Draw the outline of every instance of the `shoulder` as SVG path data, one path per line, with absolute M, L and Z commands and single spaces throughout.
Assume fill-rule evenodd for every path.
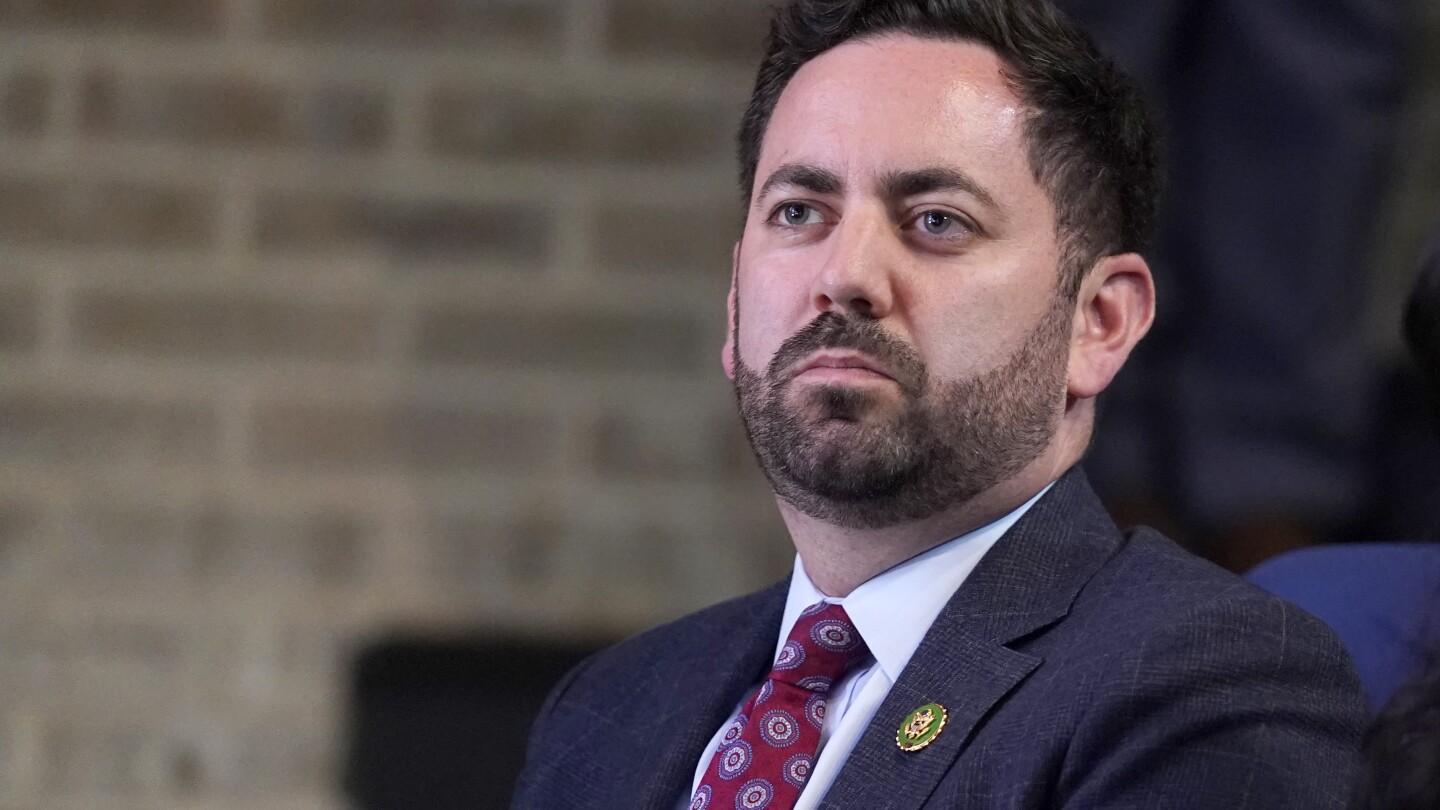
M 786 583 L 780 583 L 764 590 L 723 602 L 646 631 L 597 652 L 576 666 L 552 691 L 541 713 L 542 717 L 577 708 L 592 716 L 624 715 L 624 707 L 654 691 L 687 681 L 710 669 L 729 651 L 732 657 L 739 651 L 770 650 L 775 642 L 756 629 L 778 624 L 785 598 Z
M 1186 551 L 1153 529 L 1142 527 L 1129 533 L 1123 546 L 1098 572 L 1077 599 L 1077 608 L 1111 618 L 1124 617 L 1119 627 L 1141 633 L 1195 624 L 1201 617 L 1223 622 L 1227 617 L 1242 623 L 1246 638 L 1269 630 L 1284 631 L 1287 639 L 1303 641 L 1341 651 L 1333 632 L 1308 613 L 1233 574 Z M 1198 641 L 1223 642 L 1214 634 L 1222 628 L 1194 627 Z
M 1131 661 L 1137 677 L 1163 670 L 1194 672 L 1199 668 L 1248 662 L 1273 670 L 1276 679 L 1296 675 L 1346 691 L 1359 688 L 1350 660 L 1333 631 L 1309 613 L 1184 550 L 1154 530 L 1143 528 L 1131 532 L 1124 545 L 1078 595 L 1072 614 L 1075 632 L 1084 633 L 1094 649 L 1112 662 Z
M 1247 580 L 1315 615 L 1334 631 L 1353 656 L 1365 683 L 1372 708 L 1378 710 L 1395 690 L 1427 665 L 1426 645 L 1420 642 L 1440 632 L 1440 545 L 1429 543 L 1367 543 L 1320 546 L 1293 551 L 1267 561 L 1246 574 Z
M 784 584 L 712 607 L 648 631 L 599 652 L 582 662 L 555 687 L 535 719 L 514 807 L 572 807 L 613 806 L 617 789 L 640 789 L 665 748 L 677 745 L 677 735 L 709 735 L 714 729 L 695 730 L 690 728 L 716 705 L 734 705 L 731 685 L 746 686 L 753 672 L 771 657 L 786 592 Z M 574 799 L 583 794 L 588 801 Z
M 598 681 L 633 680 L 638 672 L 646 679 L 659 679 L 678 668 L 689 668 L 698 662 L 713 658 L 717 648 L 734 639 L 738 627 L 750 631 L 765 624 L 772 615 L 776 624 L 784 604 L 786 584 L 780 583 L 767 589 L 717 604 L 648 630 L 602 650 L 580 664 L 570 678 L 582 686 Z M 773 646 L 773 637 L 766 645 Z
M 1103 806 L 1124 806 L 1154 782 L 1144 763 L 1149 751 L 1172 751 L 1167 768 L 1175 779 L 1196 784 L 1228 772 L 1246 780 L 1248 794 L 1234 796 L 1236 807 L 1342 807 L 1354 769 L 1365 714 L 1359 683 L 1347 654 L 1329 628 L 1306 612 L 1182 550 L 1151 529 L 1134 531 L 1076 599 L 1065 637 L 1049 651 L 1072 666 L 1083 688 L 1067 771 L 1079 794 L 1102 799 Z

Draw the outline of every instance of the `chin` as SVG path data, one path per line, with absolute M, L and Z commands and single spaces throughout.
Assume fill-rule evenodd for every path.
M 792 398 L 798 406 L 797 410 L 806 415 L 813 424 L 846 423 L 860 427 L 867 424 L 875 425 L 889 421 L 895 417 L 900 405 L 893 397 L 870 386 L 823 385 L 807 387 L 796 392 Z

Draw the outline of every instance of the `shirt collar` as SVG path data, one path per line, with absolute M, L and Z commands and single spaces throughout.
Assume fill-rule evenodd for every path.
M 1054 485 L 1052 481 L 1019 507 L 995 521 L 909 559 L 864 582 L 844 598 L 827 597 L 813 584 L 797 554 L 776 649 L 776 657 L 801 613 L 808 606 L 820 601 L 842 605 L 886 676 L 895 682 L 942 609 L 989 549 Z

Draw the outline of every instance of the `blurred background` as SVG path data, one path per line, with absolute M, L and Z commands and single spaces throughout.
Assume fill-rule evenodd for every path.
M 481 721 L 515 688 L 529 700 L 584 649 L 770 582 L 786 572 L 792 552 L 741 434 L 719 365 L 730 251 L 739 223 L 731 140 L 760 52 L 765 3 L 736 0 L 0 0 L 0 764 L 0 808 L 323 809 L 359 806 L 388 768 L 416 773 L 448 763 L 424 747 L 450 741 L 458 773 L 481 774 L 492 749 L 519 752 L 525 717 Z M 1405 27 L 1405 77 L 1381 199 L 1357 221 L 1367 247 L 1354 273 L 1360 350 L 1374 369 L 1399 365 L 1395 323 L 1421 246 L 1440 214 L 1440 4 L 1422 1 Z M 501 806 L 509 786 L 481 782 L 478 806 Z M 443 807 L 445 799 L 400 792 L 411 800 L 370 806 Z M 494 660 L 521 662 L 495 675 Z

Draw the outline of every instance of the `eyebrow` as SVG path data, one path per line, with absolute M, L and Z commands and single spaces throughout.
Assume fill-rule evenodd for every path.
M 889 199 L 901 199 L 937 191 L 959 191 L 974 197 L 989 208 L 1003 214 L 1005 210 L 985 188 L 964 172 L 948 167 L 930 167 L 916 170 L 888 172 L 880 178 L 879 188 L 883 196 Z
M 879 191 L 886 199 L 901 199 L 937 191 L 957 191 L 969 194 L 988 207 L 1003 215 L 1006 209 L 980 184 L 964 172 L 950 167 L 929 167 L 921 169 L 888 172 L 882 176 L 878 184 Z M 809 164 L 784 164 L 771 173 L 764 182 L 756 199 L 757 203 L 764 200 L 776 187 L 791 186 L 817 194 L 835 195 L 843 191 L 843 183 L 837 174 L 829 170 Z
M 773 189 L 780 186 L 792 186 L 818 194 L 834 195 L 841 192 L 843 185 L 838 175 L 826 169 L 806 164 L 784 164 L 771 173 L 764 182 L 756 198 L 757 202 L 764 200 Z

